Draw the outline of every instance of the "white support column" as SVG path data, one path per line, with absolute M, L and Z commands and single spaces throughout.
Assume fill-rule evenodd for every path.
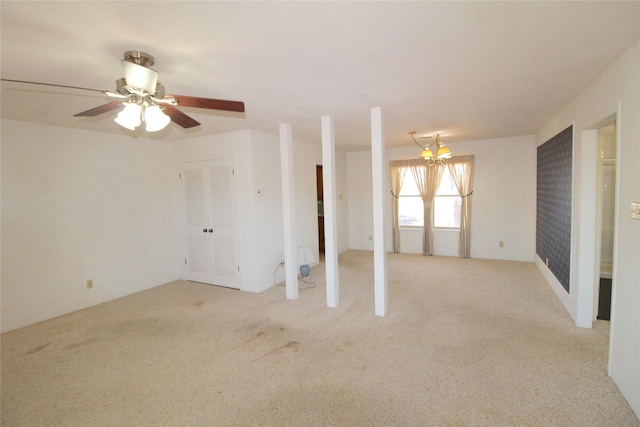
M 292 128 L 291 124 L 283 123 L 280 127 L 281 181 L 282 179 L 282 193 L 284 236 L 285 278 L 286 284 L 286 298 L 292 300 L 298 298 L 298 285 L 296 257 L 295 214 L 294 191 L 294 172 L 293 149 Z
M 336 197 L 335 168 L 335 149 L 334 122 L 332 117 L 325 116 L 321 118 L 322 140 L 323 174 L 324 225 L 325 235 L 325 253 L 326 287 L 327 305 L 330 307 L 337 307 L 339 303 L 338 257 L 337 242 L 337 220 Z
M 371 140 L 372 162 L 373 229 L 374 245 L 374 295 L 375 315 L 380 316 L 386 316 L 388 310 L 387 291 L 387 259 L 384 228 L 385 221 L 384 200 L 385 155 L 383 119 L 382 108 L 371 108 Z

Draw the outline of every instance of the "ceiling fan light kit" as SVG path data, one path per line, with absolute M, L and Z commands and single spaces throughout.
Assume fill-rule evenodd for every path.
M 130 130 L 135 130 L 141 123 L 141 118 L 142 108 L 136 103 L 127 103 L 125 107 L 117 116 L 114 121 L 121 126 Z
M 163 129 L 172 121 L 184 129 L 198 126 L 201 124 L 175 107 L 180 106 L 203 109 L 245 113 L 244 102 L 179 95 L 165 95 L 165 88 L 158 80 L 158 72 L 150 68 L 154 63 L 154 57 L 148 53 L 133 50 L 124 52 L 124 58 L 121 62 L 124 77 L 116 80 L 116 92 L 75 86 L 1 78 L 3 80 L 17 83 L 41 85 L 98 92 L 114 100 L 106 104 L 75 114 L 74 117 L 94 117 L 124 107 L 114 120 L 118 124 L 130 130 L 134 130 L 144 122 L 146 131 L 155 132 Z
M 170 122 L 171 118 L 165 114 L 163 112 L 159 106 L 155 105 L 153 106 L 145 107 L 144 120 L 146 125 L 145 129 L 149 132 L 153 132 L 161 130 L 165 128 Z
M 158 81 L 158 72 L 148 67 L 154 64 L 154 57 L 142 51 L 128 51 L 123 54 L 125 59 L 121 61 L 124 77 L 116 80 L 116 89 L 117 93 L 105 92 L 105 95 L 126 101 L 125 107 L 114 120 L 119 125 L 130 130 L 135 130 L 144 120 L 146 132 L 156 132 L 162 130 L 171 122 L 171 118 L 164 113 L 160 105 L 177 105 L 176 99 L 171 97 L 165 99 L 164 88 Z

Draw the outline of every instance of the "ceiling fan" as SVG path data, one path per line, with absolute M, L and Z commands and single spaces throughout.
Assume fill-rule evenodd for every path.
M 200 125 L 200 123 L 176 108 L 178 106 L 244 113 L 244 102 L 195 97 L 180 95 L 166 95 L 164 86 L 158 81 L 158 72 L 150 68 L 154 63 L 154 56 L 141 51 L 126 51 L 121 61 L 124 77 L 117 80 L 115 92 L 71 86 L 4 79 L 6 81 L 97 91 L 114 100 L 106 104 L 75 114 L 74 117 L 91 117 L 124 107 L 114 120 L 123 127 L 133 130 L 144 121 L 146 126 L 146 130 L 150 132 L 161 130 L 172 121 L 183 128 L 190 128 Z

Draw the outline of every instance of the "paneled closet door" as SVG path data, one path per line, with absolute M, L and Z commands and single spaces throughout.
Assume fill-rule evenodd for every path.
M 187 280 L 235 288 L 239 288 L 236 236 L 235 196 L 232 165 L 229 159 L 188 163 L 182 165 L 182 175 L 185 191 L 187 234 Z

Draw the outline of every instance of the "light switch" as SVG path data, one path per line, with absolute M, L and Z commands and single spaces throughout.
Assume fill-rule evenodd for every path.
M 631 208 L 630 215 L 631 219 L 633 219 L 640 220 L 640 202 L 631 202 Z

